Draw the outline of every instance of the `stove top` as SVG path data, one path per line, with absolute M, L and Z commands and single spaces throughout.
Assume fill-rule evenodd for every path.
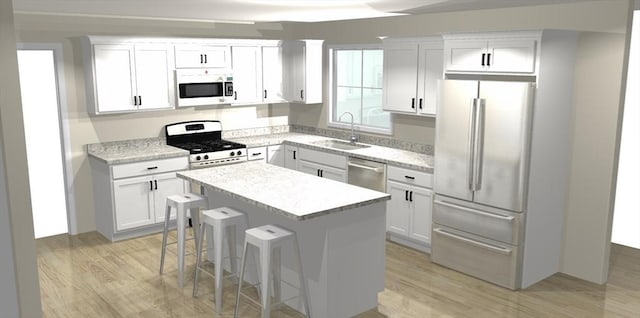
M 171 144 L 172 146 L 184 149 L 190 151 L 190 154 L 197 154 L 211 152 L 231 150 L 238 149 L 246 148 L 245 145 L 220 139 L 222 140 L 213 140 L 194 142 L 187 142 L 183 143 Z

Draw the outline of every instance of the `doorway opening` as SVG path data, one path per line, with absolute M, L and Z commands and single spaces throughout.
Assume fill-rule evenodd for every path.
M 71 215 L 73 203 L 72 187 L 68 187 L 67 171 L 70 171 L 70 163 L 65 155 L 65 143 L 68 143 L 68 134 L 64 133 L 67 124 L 61 120 L 61 107 L 66 107 L 62 72 L 59 68 L 61 59 L 62 47 L 58 44 L 19 44 L 17 53 L 22 103 L 30 187 L 35 239 L 65 233 L 75 233 Z

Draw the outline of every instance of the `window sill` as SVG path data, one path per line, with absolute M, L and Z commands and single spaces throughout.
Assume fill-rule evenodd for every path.
M 392 134 L 392 128 L 387 129 L 383 128 L 378 128 L 358 125 L 354 125 L 354 133 L 371 133 L 375 134 L 391 136 Z M 342 129 L 346 131 L 350 132 L 351 128 L 351 124 L 347 123 L 337 122 L 328 122 L 327 125 L 330 128 Z

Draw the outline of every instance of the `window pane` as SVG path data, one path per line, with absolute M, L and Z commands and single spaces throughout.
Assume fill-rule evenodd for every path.
M 363 50 L 363 87 L 374 88 L 382 88 L 383 74 L 383 50 Z
M 363 125 L 385 128 L 390 128 L 390 113 L 382 110 L 382 96 L 383 92 L 382 89 L 363 89 L 362 122 Z
M 337 73 L 337 86 L 352 86 L 359 87 L 361 86 L 362 68 L 362 50 L 338 50 L 336 56 L 337 67 L 336 71 Z
M 337 122 L 351 123 L 351 116 L 347 115 L 341 116 L 346 112 L 351 112 L 354 118 L 353 119 L 355 124 L 361 124 L 361 88 L 337 87 L 336 102 L 334 116 L 335 116 L 334 121 Z

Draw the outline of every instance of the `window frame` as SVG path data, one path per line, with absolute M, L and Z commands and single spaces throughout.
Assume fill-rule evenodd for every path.
M 329 71 L 327 83 L 328 101 L 329 101 L 327 113 L 327 127 L 332 128 L 347 129 L 351 129 L 351 125 L 349 122 L 333 121 L 333 117 L 335 109 L 336 101 L 337 73 L 335 59 L 336 52 L 340 50 L 383 50 L 382 44 L 350 44 L 346 45 L 332 45 L 328 46 L 329 57 L 328 66 Z M 386 135 L 393 135 L 393 122 L 392 118 L 393 114 L 390 114 L 390 119 L 389 128 L 384 128 L 368 126 L 354 123 L 354 131 Z

